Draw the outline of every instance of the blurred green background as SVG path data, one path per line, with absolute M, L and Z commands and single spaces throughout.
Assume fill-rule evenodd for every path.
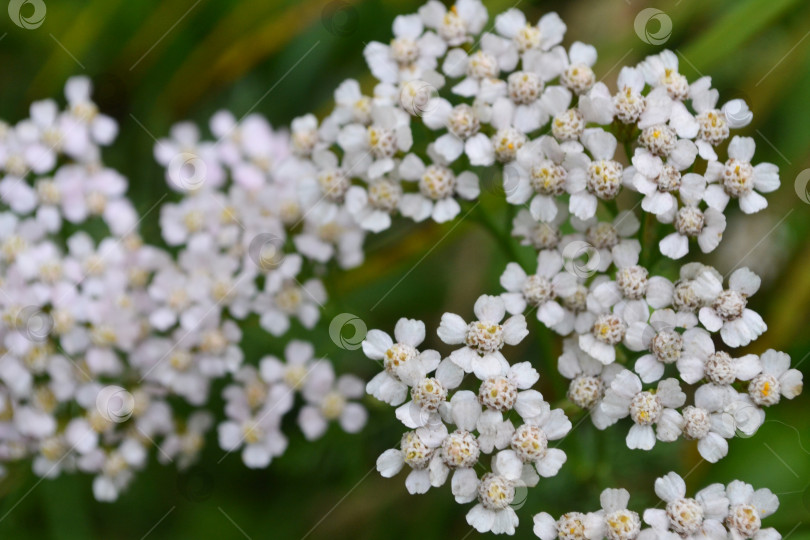
M 0 14 L 0 117 L 13 122 L 25 116 L 29 101 L 59 96 L 67 76 L 88 74 L 96 84 L 96 100 L 122 125 L 119 140 L 105 154 L 105 161 L 129 177 L 131 196 L 144 213 L 166 192 L 163 172 L 152 160 L 153 137 L 163 137 L 172 123 L 188 118 L 205 125 L 212 112 L 225 107 L 240 116 L 254 106 L 277 127 L 308 111 L 327 112 L 333 89 L 346 77 L 357 77 L 368 90 L 371 86 L 361 54 L 365 42 L 390 39 L 390 25 L 396 14 L 413 12 L 421 3 L 410 0 L 327 1 L 173 0 L 46 0 L 47 15 L 42 27 L 25 31 Z M 39 482 L 27 466 L 13 467 L 0 485 L 0 536 L 6 538 L 425 538 L 477 538 L 463 519 L 468 507 L 454 504 L 448 486 L 414 498 L 405 493 L 404 474 L 392 480 L 381 479 L 373 468 L 377 455 L 396 444 L 402 431 L 390 409 L 366 400 L 372 416 L 361 435 L 347 435 L 334 426 L 322 440 L 306 444 L 289 416 L 290 448 L 265 471 L 249 471 L 235 453 L 218 463 L 223 454 L 212 437 L 199 465 L 185 474 L 152 462 L 115 505 L 94 502 L 88 477 L 73 476 Z M 742 219 L 733 210 L 723 246 L 708 259 L 724 273 L 746 264 L 764 276 L 763 288 L 749 303 L 764 316 L 770 330 L 746 352 L 760 353 L 771 346 L 788 352 L 806 375 L 810 372 L 810 271 L 810 204 L 801 173 L 810 165 L 810 4 L 803 0 L 683 0 L 660 2 L 633 0 L 567 0 L 517 3 L 534 20 L 547 11 L 557 10 L 569 26 L 565 44 L 578 40 L 596 44 L 600 56 L 595 72 L 613 87 L 620 66 L 634 63 L 665 46 L 677 51 L 689 79 L 710 73 L 723 101 L 743 96 L 754 111 L 754 122 L 743 131 L 757 140 L 757 160 L 774 162 L 781 168 L 783 188 L 770 196 L 768 210 Z M 597 509 L 599 491 L 608 486 L 629 488 L 635 509 L 654 504 L 653 480 L 672 469 L 686 476 L 690 493 L 710 483 L 741 479 L 779 494 L 781 509 L 765 522 L 793 540 L 810 539 L 810 401 L 806 394 L 768 410 L 768 420 L 753 438 L 730 441 L 730 456 L 713 466 L 701 461 L 693 443 L 659 444 L 652 452 L 627 451 L 622 426 L 599 434 L 586 419 L 560 445 L 570 456 L 560 475 L 530 490 L 522 510 L 518 538 L 531 538 L 531 516 L 542 509 L 556 516 L 566 511 Z M 330 314 L 354 312 L 370 327 L 391 330 L 398 316 L 420 317 L 434 330 L 443 310 L 469 315 L 475 296 L 499 291 L 497 278 L 508 260 L 485 230 L 470 219 L 457 226 L 403 226 L 384 237 L 370 239 L 366 265 L 356 270 L 331 275 L 327 282 L 332 298 L 324 323 L 305 335 L 343 371 L 369 378 L 378 368 L 358 351 L 339 351 L 327 337 Z M 563 387 L 553 369 L 559 344 L 526 340 L 509 359 L 532 360 L 543 372 L 540 388 L 551 403 L 564 399 Z M 661 47 L 645 43 L 634 31 L 634 19 L 644 7 L 659 7 L 673 20 L 673 34 Z M 281 350 L 284 344 L 249 330 L 244 342 L 249 362 Z M 143 223 L 145 237 L 158 242 L 156 210 Z M 494 14 L 514 5 L 513 0 L 485 2 Z M 496 214 L 498 194 L 486 192 L 482 204 Z M 435 333 L 429 332 L 428 344 L 440 348 Z

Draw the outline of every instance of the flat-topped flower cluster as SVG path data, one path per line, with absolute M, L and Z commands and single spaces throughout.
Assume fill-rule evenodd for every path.
M 160 462 L 194 463 L 213 424 L 224 452 L 239 452 L 247 467 L 264 468 L 288 446 L 281 419 L 294 410 L 303 436 L 314 441 L 334 422 L 351 434 L 365 425 L 364 392 L 392 406 L 408 432 L 376 462 L 384 477 L 409 469 L 405 487 L 414 494 L 448 483 L 458 503 L 475 503 L 466 518 L 476 530 L 512 534 L 516 526 L 515 493 L 557 473 L 567 460 L 558 443 L 572 428 L 569 418 L 534 389 L 541 364 L 505 355 L 529 335 L 528 315 L 563 338 L 557 371 L 570 382 L 566 399 L 587 412 L 599 430 L 630 417 L 627 447 L 649 451 L 658 441 L 695 440 L 702 458 L 714 463 L 725 456 L 735 434 L 753 435 L 764 420 L 764 409 L 801 393 L 802 377 L 782 351 L 738 355 L 723 349 L 750 346 L 768 327 L 747 301 L 760 287 L 760 278 L 746 267 L 723 272 L 698 262 L 677 265 L 674 260 L 718 247 L 726 226 L 725 209 L 737 205 L 745 214 L 761 211 L 780 182 L 775 165 L 753 162 L 754 140 L 730 133 L 749 124 L 753 116 L 742 99 L 722 103 L 708 76 L 690 83 L 678 70 L 678 56 L 667 50 L 621 70 L 613 90 L 596 77 L 596 48 L 578 41 L 564 47 L 566 26 L 554 12 L 531 22 L 516 8 L 491 18 L 480 0 L 460 0 L 450 9 L 432 0 L 413 14 L 396 17 L 390 43 L 370 42 L 362 52 L 377 83 L 367 94 L 354 79 L 337 87 L 334 110 L 321 119 L 309 113 L 277 131 L 258 113 L 239 119 L 224 110 L 210 118 L 210 140 L 192 123 L 179 123 L 153 149 L 174 195 L 158 209 L 163 246 L 146 244 L 137 231 L 143 218 L 126 196 L 127 179 L 103 164 L 101 148 L 114 142 L 119 127 L 93 104 L 89 79 L 73 78 L 67 82 L 65 110 L 52 100 L 35 102 L 26 120 L 0 126 L 0 312 L 0 463 L 32 459 L 35 472 L 44 478 L 75 471 L 93 474 L 96 499 L 114 501 L 153 452 Z M 363 264 L 365 237 L 407 220 L 449 222 L 475 206 L 494 169 L 513 220 L 511 231 L 537 263 L 509 262 L 501 277 L 502 294 L 477 298 L 470 317 L 445 313 L 436 334 L 449 351 L 419 350 L 427 335 L 423 322 L 401 318 L 392 335 L 372 329 L 361 346 L 383 369 L 367 384 L 351 374 L 338 375 L 310 342 L 289 338 L 291 328 L 315 329 L 328 300 L 323 278 L 329 272 Z M 776 537 L 758 521 L 776 508 L 775 496 L 735 482 L 686 498 L 683 483 L 673 472 L 655 484 L 668 509 L 644 511 L 645 531 L 637 514 L 627 510 L 627 492 L 607 490 L 598 513 L 535 516 L 535 532 L 542 538 L 628 538 L 652 536 Z M 246 358 L 241 345 L 244 327 L 254 320 L 284 357 Z M 221 404 L 212 400 L 210 387 L 226 380 Z

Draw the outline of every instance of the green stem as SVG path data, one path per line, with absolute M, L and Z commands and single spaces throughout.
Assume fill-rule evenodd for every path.
M 653 225 L 652 221 L 654 218 L 652 213 L 644 213 L 645 216 L 641 223 L 638 236 L 641 247 L 641 253 L 640 262 L 641 266 L 648 267 L 650 257 L 652 250 L 646 246 L 649 234 L 653 227 L 650 225 Z M 653 237 L 653 242 L 656 240 Z
M 615 199 L 610 200 L 601 200 L 607 210 L 611 213 L 611 217 L 615 218 L 619 214 L 619 210 L 618 205 Z
M 632 164 L 633 151 L 632 147 L 631 142 L 630 140 L 626 140 L 623 144 L 623 145 L 627 159 L 629 164 Z
M 483 207 L 478 205 L 472 215 L 476 222 L 480 224 L 491 234 L 497 245 L 509 259 L 521 265 L 525 271 L 530 272 L 525 263 L 513 240 L 507 230 L 502 230 L 496 223 L 492 217 Z

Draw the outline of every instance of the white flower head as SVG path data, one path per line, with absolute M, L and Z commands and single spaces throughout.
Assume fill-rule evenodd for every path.
M 751 163 L 755 150 L 755 143 L 752 138 L 735 136 L 728 145 L 729 158 L 724 164 L 717 161 L 710 162 L 707 167 L 706 176 L 709 183 L 704 197 L 709 207 L 723 213 L 731 197 L 739 200 L 740 209 L 747 214 L 757 213 L 767 207 L 767 200 L 760 194 L 775 191 L 780 185 L 778 167 L 770 163 L 762 163 L 755 165 Z
M 376 467 L 379 473 L 385 478 L 389 478 L 399 473 L 406 464 L 412 469 L 405 482 L 408 492 L 412 494 L 419 494 L 427 492 L 431 486 L 431 475 L 429 467 L 433 459 L 441 459 L 440 452 L 443 442 L 448 436 L 447 428 L 442 424 L 434 424 L 406 432 L 401 439 L 399 447 L 387 450 L 377 458 Z
M 606 391 L 617 374 L 623 371 L 623 367 L 617 363 L 605 365 L 590 356 L 580 349 L 577 340 L 569 338 L 563 341 L 563 353 L 558 360 L 558 369 L 561 375 L 571 380 L 567 394 L 567 399 L 579 407 L 590 411 L 591 420 L 598 429 L 602 430 L 612 424 L 613 420 L 605 414 L 600 405 Z
M 728 501 L 722 484 L 714 484 L 698 492 L 694 498 L 686 497 L 686 486 L 684 481 L 677 473 L 671 472 L 655 481 L 655 492 L 666 504 L 666 509 L 646 509 L 643 515 L 645 522 L 652 526 L 657 533 L 664 535 L 668 530 L 687 538 L 698 538 L 704 535 L 710 538 L 724 538 L 727 534 L 722 524 L 728 513 Z
M 648 383 L 659 380 L 663 376 L 666 365 L 681 362 L 684 355 L 686 335 L 676 331 L 680 328 L 689 328 L 697 324 L 697 318 L 692 314 L 679 314 L 670 309 L 658 309 L 651 314 L 649 322 L 645 321 L 639 321 L 629 324 L 624 343 L 633 351 L 646 351 L 647 353 L 637 359 L 634 368 L 643 382 Z
M 778 403 L 781 397 L 792 399 L 800 394 L 803 388 L 803 374 L 797 369 L 790 369 L 790 356 L 785 353 L 769 349 L 759 357 L 759 362 L 762 371 L 751 379 L 748 388 L 748 392 L 753 402 L 760 406 L 770 406 Z
M 425 32 L 423 22 L 418 14 L 397 16 L 393 24 L 393 31 L 394 37 L 388 45 L 374 41 L 370 42 L 363 51 L 370 70 L 375 77 L 382 82 L 394 84 L 404 81 L 419 79 L 425 72 L 436 69 L 437 63 L 437 58 L 445 54 L 447 43 L 432 31 Z
M 364 353 L 372 360 L 382 361 L 384 370 L 373 378 L 366 386 L 366 392 L 391 405 L 399 405 L 406 401 L 409 386 L 415 385 L 421 381 L 439 365 L 440 357 L 438 352 L 431 350 L 420 351 L 416 348 L 425 340 L 425 329 L 423 321 L 401 318 L 396 325 L 394 335 L 397 341 L 393 341 L 390 335 L 380 330 L 370 330 L 362 344 Z
M 309 381 L 304 390 L 304 394 L 307 404 L 301 408 L 298 417 L 298 423 L 307 440 L 314 440 L 319 438 L 325 433 L 330 421 L 337 421 L 342 429 L 348 433 L 357 433 L 364 427 L 368 414 L 364 407 L 358 403 L 348 400 L 361 398 L 364 393 L 364 385 L 361 379 L 352 375 L 342 375 L 336 379 L 330 363 L 324 363 L 325 368 L 314 372 L 313 377 L 321 380 Z
M 780 534 L 771 528 L 762 529 L 761 520 L 776 511 L 779 505 L 778 497 L 765 487 L 755 491 L 752 485 L 736 480 L 728 484 L 726 491 L 730 506 L 726 522 L 731 538 L 737 539 L 760 538 L 780 538 Z
M 576 277 L 567 272 L 563 271 L 563 260 L 558 251 L 544 250 L 538 254 L 537 271 L 529 276 L 517 263 L 509 263 L 500 278 L 501 284 L 508 292 L 501 294 L 507 311 L 513 314 L 522 313 L 529 307 L 537 309 L 536 318 L 550 328 L 562 322 L 566 313 L 555 298 L 571 294 L 576 286 Z
M 495 29 L 500 35 L 513 40 L 519 52 L 524 53 L 531 50 L 547 51 L 552 47 L 559 44 L 562 40 L 567 28 L 557 13 L 553 12 L 543 15 L 536 24 L 529 23 L 521 9 L 511 8 L 495 17 Z
M 440 2 L 436 0 L 429 0 L 424 6 L 420 7 L 419 13 L 425 26 L 434 30 L 451 46 L 458 46 L 468 42 L 482 31 L 488 19 L 488 13 L 486 8 L 480 0 L 458 0 L 449 10 Z
M 483 295 L 475 303 L 474 310 L 477 320 L 467 323 L 458 315 L 446 312 L 442 317 L 440 326 L 437 332 L 442 341 L 451 345 L 464 345 L 451 353 L 450 360 L 467 372 L 474 372 L 478 378 L 484 379 L 492 375 L 496 375 L 508 369 L 508 364 L 500 351 L 504 345 L 516 345 L 529 334 L 523 314 L 514 315 L 503 321 L 506 311 L 503 299 L 499 297 Z
M 425 167 L 424 162 L 414 154 L 409 154 L 404 158 L 400 167 L 400 173 L 403 179 L 418 182 L 419 193 L 408 193 L 402 196 L 400 211 L 403 216 L 409 217 L 415 221 L 419 222 L 431 217 L 435 222 L 442 223 L 454 218 L 461 212 L 461 208 L 455 196 L 469 200 L 477 198 L 480 192 L 478 177 L 470 171 L 465 171 L 457 175 L 448 167 L 440 163 L 434 163 Z
M 495 534 L 513 534 L 519 521 L 515 509 L 511 506 L 514 501 L 517 487 L 523 485 L 534 485 L 537 477 L 531 478 L 531 473 L 527 474 L 523 463 L 513 450 L 503 450 L 493 457 L 492 464 L 492 472 L 485 474 L 480 480 L 478 487 L 478 503 L 467 514 L 466 518 L 468 524 L 480 532 L 491 532 Z
M 677 360 L 676 365 L 682 380 L 690 384 L 694 384 L 704 378 L 715 385 L 729 385 L 738 380 L 749 381 L 760 371 L 761 366 L 756 355 L 751 354 L 736 358 L 724 351 L 717 351 L 709 333 L 701 328 L 691 328 L 683 333 L 683 353 Z
M 642 390 L 641 380 L 632 372 L 625 370 L 617 375 L 606 392 L 605 397 L 600 406 L 607 415 L 616 420 L 629 415 L 634 423 L 627 437 L 628 448 L 649 450 L 654 447 L 656 438 L 666 442 L 674 441 L 681 434 L 680 415 L 675 409 L 683 405 L 686 398 L 676 379 L 666 379 L 659 382 L 656 391 Z M 655 424 L 658 428 L 657 433 L 652 429 Z
M 732 347 L 746 346 L 768 329 L 761 316 L 747 307 L 747 299 L 758 290 L 761 282 L 760 277 L 745 266 L 734 271 L 729 278 L 729 289 L 723 289 L 722 281 L 714 272 L 706 270 L 696 277 L 692 285 L 697 295 L 708 304 L 699 310 L 699 318 L 702 325 L 711 332 L 719 331 L 724 343 Z
M 568 171 L 563 164 L 567 154 L 561 145 L 552 137 L 544 136 L 523 146 L 517 153 L 516 161 L 504 167 L 504 188 L 507 194 L 507 202 L 517 205 L 523 205 L 531 199 L 529 208 L 532 216 L 540 222 L 552 222 L 556 219 L 559 207 L 556 198 L 565 192 Z
M 629 540 L 637 537 L 641 527 L 641 521 L 637 513 L 628 509 L 630 494 L 626 489 L 615 489 L 609 488 L 602 491 L 600 498 L 602 509 L 599 513 L 588 514 L 586 518 L 586 528 L 591 532 L 586 537 L 591 538 L 597 538 L 606 537 L 617 540 Z

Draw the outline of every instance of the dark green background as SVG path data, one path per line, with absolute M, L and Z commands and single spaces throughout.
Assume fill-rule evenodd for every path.
M 133 120 L 133 116 L 156 137 L 164 136 L 173 122 L 188 118 L 204 124 L 221 107 L 242 115 L 272 88 L 256 108 L 278 126 L 305 112 L 327 112 L 333 89 L 348 76 L 370 85 L 361 54 L 364 42 L 389 39 L 393 16 L 414 11 L 420 4 L 409 0 L 373 0 L 340 5 L 322 0 L 277 1 L 155 0 L 47 0 L 47 17 L 40 29 L 22 30 L 0 12 L 0 117 L 13 122 L 23 117 L 31 100 L 60 96 L 66 77 L 82 73 L 95 79 L 102 108 L 121 122 L 121 136 L 104 160 L 128 176 L 135 205 L 144 213 L 166 192 L 163 171 L 152 161 L 152 137 Z M 407 496 L 403 475 L 388 481 L 372 470 L 377 454 L 397 443 L 401 430 L 390 409 L 368 401 L 371 417 L 363 434 L 350 436 L 334 428 L 317 443 L 305 443 L 290 418 L 291 445 L 286 454 L 265 471 L 249 471 L 234 454 L 217 464 L 223 453 L 212 438 L 200 465 L 185 475 L 152 462 L 116 504 L 98 504 L 91 498 L 91 478 L 75 476 L 39 483 L 26 464 L 12 468 L 0 486 L 0 534 L 6 538 L 294 538 L 471 538 L 479 536 L 464 523 L 466 509 L 453 503 L 448 487 L 417 497 Z M 635 0 L 572 0 L 518 3 L 531 19 L 556 9 L 568 25 L 566 45 L 577 39 L 596 44 L 600 56 L 595 72 L 613 86 L 620 65 L 631 64 L 660 49 L 642 42 L 632 28 L 637 12 L 652 5 L 665 11 L 673 22 L 673 35 L 664 46 L 678 51 L 684 73 L 691 78 L 710 73 L 724 100 L 744 96 L 754 112 L 754 122 L 743 131 L 757 141 L 757 159 L 778 164 L 784 187 L 770 196 L 768 210 L 742 220 L 731 210 L 726 241 L 710 259 L 723 273 L 744 264 L 763 274 L 763 289 L 750 301 L 771 327 L 748 351 L 760 353 L 771 346 L 789 352 L 806 375 L 810 370 L 809 300 L 810 296 L 810 208 L 794 191 L 794 180 L 810 163 L 810 4 L 802 0 L 684 0 L 652 3 Z M 622 426 L 600 434 L 586 420 L 562 444 L 570 459 L 558 476 L 529 491 L 517 536 L 530 539 L 533 513 L 597 509 L 599 490 L 612 485 L 629 488 L 635 509 L 654 503 L 653 480 L 672 469 L 686 476 L 690 492 L 711 483 L 742 479 L 780 494 L 781 509 L 766 522 L 794 540 L 810 538 L 810 419 L 807 395 L 768 410 L 768 420 L 753 439 L 732 439 L 729 456 L 714 466 L 702 463 L 693 443 L 660 444 L 650 453 L 626 450 Z M 499 291 L 497 279 L 507 260 L 481 226 L 469 218 L 457 226 L 407 225 L 369 242 L 368 260 L 362 268 L 330 276 L 330 313 L 356 313 L 369 327 L 391 330 L 398 316 L 422 317 L 433 330 L 445 309 L 467 315 L 477 294 Z M 307 336 L 344 371 L 370 377 L 378 368 L 359 352 L 335 349 L 323 323 Z M 540 388 L 552 403 L 564 397 L 544 345 L 528 339 L 510 358 L 515 361 L 531 359 L 543 370 Z M 282 344 L 249 327 L 244 343 L 249 362 L 282 349 Z M 143 222 L 145 237 L 158 242 L 156 211 Z M 500 220 L 497 193 L 488 191 L 482 203 Z M 512 0 L 487 2 L 492 14 L 512 6 Z M 435 335 L 429 331 L 429 345 L 439 347 Z

